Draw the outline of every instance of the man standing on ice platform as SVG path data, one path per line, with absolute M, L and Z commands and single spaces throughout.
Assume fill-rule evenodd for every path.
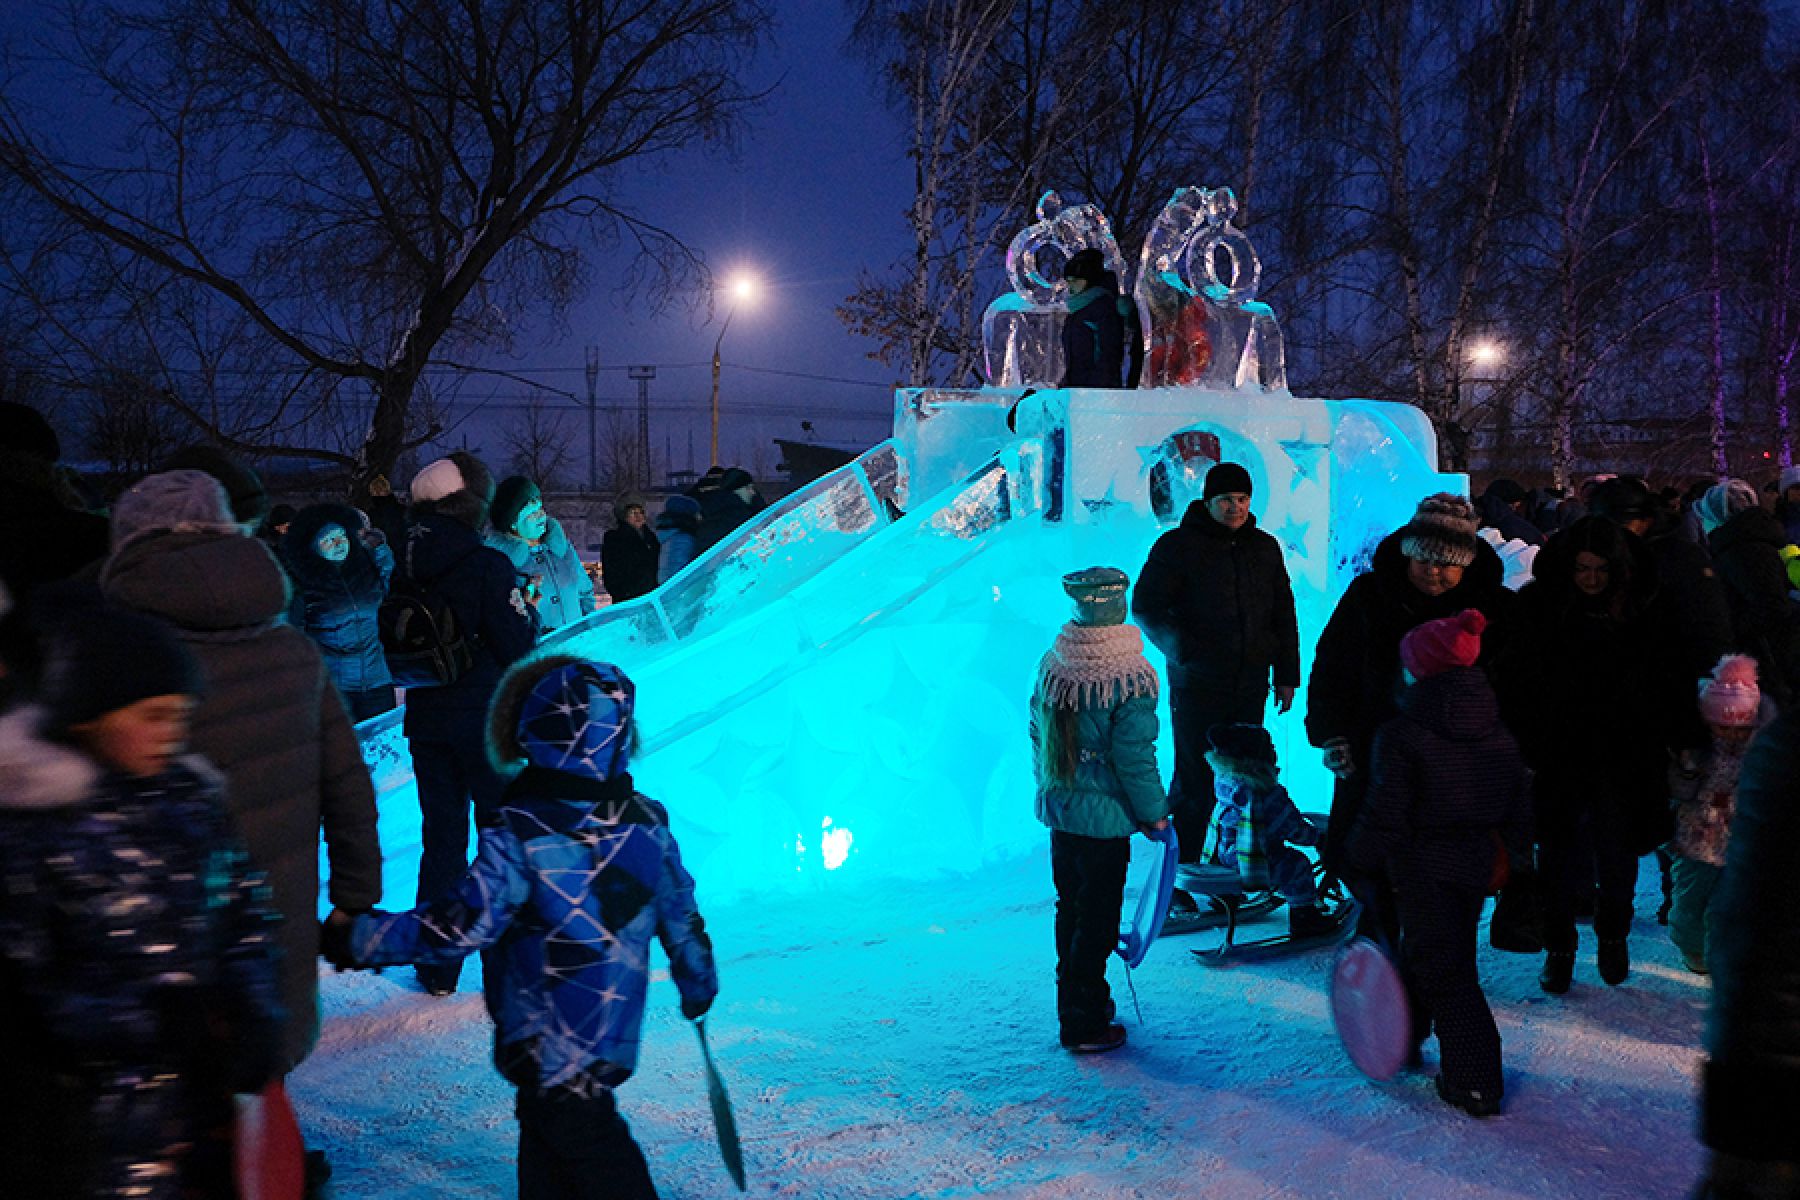
M 1202 498 L 1190 505 L 1179 525 L 1156 540 L 1134 588 L 1131 607 L 1136 623 L 1166 657 L 1176 763 L 1169 798 L 1185 861 L 1198 859 L 1214 804 L 1213 778 L 1205 759 L 1208 727 L 1221 723 L 1261 725 L 1271 689 L 1279 712 L 1290 709 L 1300 678 L 1299 643 L 1294 598 L 1279 542 L 1258 526 L 1250 510 L 1253 483 L 1245 467 L 1227 462 L 1214 465 L 1206 474 Z

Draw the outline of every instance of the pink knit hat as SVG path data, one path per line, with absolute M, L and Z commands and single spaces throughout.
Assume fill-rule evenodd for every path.
M 1724 727 L 1747 727 L 1755 725 L 1759 710 L 1761 695 L 1757 680 L 1756 662 L 1752 657 L 1744 655 L 1725 655 L 1719 662 L 1710 676 L 1700 682 L 1699 703 L 1701 713 L 1707 724 Z
M 1452 668 L 1473 666 L 1480 656 L 1481 636 L 1487 622 L 1485 616 L 1477 609 L 1466 609 L 1454 616 L 1423 623 L 1406 634 L 1400 645 L 1400 661 L 1414 679 L 1421 680 Z

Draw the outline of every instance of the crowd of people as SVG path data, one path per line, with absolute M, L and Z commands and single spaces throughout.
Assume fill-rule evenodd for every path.
M 459 451 L 418 471 L 404 505 L 381 480 L 366 505 L 273 506 L 255 471 L 210 446 L 187 449 L 121 492 L 105 516 L 89 511 L 64 468 L 55 430 L 31 408 L 0 403 L 0 1010 L 17 1037 L 8 1072 L 33 1102 L 0 1127 L 9 1196 L 232 1197 L 234 1095 L 269 1094 L 317 1042 L 319 956 L 345 967 L 412 962 L 422 991 L 454 992 L 463 956 L 483 951 L 483 989 L 496 1022 L 496 1066 L 517 1089 L 522 1196 L 654 1196 L 648 1170 L 612 1100 L 634 1066 L 653 936 L 668 948 L 686 1015 L 703 1017 L 717 988 L 709 943 L 664 810 L 631 786 L 634 686 L 617 668 L 532 652 L 542 636 L 593 611 L 594 586 L 530 479 L 494 480 L 477 458 Z M 374 789 L 353 724 L 395 708 L 397 685 L 405 688 L 405 723 L 422 816 L 418 909 L 384 914 Z M 617 599 L 655 588 L 659 547 L 639 497 L 621 500 L 605 566 Z M 757 501 L 750 483 L 721 470 L 706 480 L 712 537 L 724 537 Z M 393 653 L 394 613 L 431 625 L 438 676 Z M 329 1180 L 330 1166 L 316 1149 L 295 1164 L 309 1193 Z M 602 836 L 620 847 L 600 863 L 590 848 Z M 481 844 L 470 864 L 471 817 Z
M 1185 862 L 1241 870 L 1241 884 L 1281 894 L 1296 942 L 1321 928 L 1310 869 L 1293 848 L 1318 843 L 1323 872 L 1357 897 L 1360 932 L 1394 952 L 1411 1003 L 1412 1066 L 1435 1034 L 1442 1099 L 1476 1117 L 1500 1112 L 1504 1092 L 1499 1033 L 1481 990 L 1475 953 L 1486 899 L 1497 896 L 1488 936 L 1498 950 L 1541 955 L 1540 988 L 1555 996 L 1572 991 L 1581 919 L 1591 918 L 1599 980 L 1614 988 L 1629 980 L 1639 865 L 1653 854 L 1664 875 L 1663 919 L 1687 969 L 1714 982 L 1702 1124 L 1715 1158 L 1704 1196 L 1800 1196 L 1800 1075 L 1792 1065 L 1800 1048 L 1800 925 L 1779 872 L 1800 863 L 1794 832 L 1800 728 L 1787 710 L 1800 682 L 1800 557 L 1790 526 L 1800 511 L 1800 468 L 1784 470 L 1770 504 L 1743 480 L 1716 482 L 1681 499 L 1628 476 L 1595 477 L 1573 498 L 1545 506 L 1510 481 L 1495 481 L 1478 502 L 1446 492 L 1423 498 L 1408 523 L 1381 540 L 1338 601 L 1316 643 L 1306 687 L 1305 733 L 1336 781 L 1322 829 L 1287 797 L 1263 722 L 1269 699 L 1286 712 L 1302 680 L 1293 596 L 1280 545 L 1255 525 L 1251 475 L 1239 464 L 1218 463 L 1179 524 L 1155 542 L 1127 602 L 1128 576 L 1097 567 L 1064 578 L 1076 611 L 1042 661 L 1030 712 L 1040 820 L 1050 827 L 1056 904 L 1056 996 L 1063 1046 L 1084 1054 L 1125 1045 L 1103 969 L 1119 920 L 1128 837 L 1175 823 Z M 1167 795 L 1154 786 L 1158 677 L 1144 658 L 1138 628 L 1164 656 L 1176 763 Z M 1538 548 L 1530 580 L 1513 592 L 1494 544 L 1517 540 Z M 1188 896 L 1177 889 L 1165 930 L 1244 895 Z M 1780 1111 L 1745 1117 L 1757 1094 Z
M 411 963 L 424 992 L 454 992 L 464 959 L 479 952 L 499 1071 L 516 1089 L 523 1197 L 656 1194 L 613 1096 L 635 1065 L 653 936 L 666 947 L 685 1016 L 702 1020 L 719 986 L 711 949 L 666 811 L 631 783 L 636 687 L 619 667 L 535 650 L 542 635 L 592 611 L 593 585 L 532 480 L 500 481 L 464 451 L 427 464 L 410 482 L 408 504 L 378 486 L 366 504 L 274 508 L 255 473 L 212 447 L 183 452 L 93 514 L 70 488 L 54 430 L 30 408 L 0 408 L 0 1005 L 16 1039 L 10 1067 L 34 1102 L 0 1127 L 11 1188 L 23 1195 L 231 1196 L 233 1096 L 268 1091 L 304 1061 L 318 1037 L 318 958 L 346 968 Z M 1175 826 L 1187 857 L 1286 899 L 1294 938 L 1326 931 L 1306 847 L 1361 901 L 1362 931 L 1395 950 L 1412 1001 L 1414 1046 L 1438 1039 L 1440 1095 L 1475 1116 L 1501 1109 L 1501 1042 L 1480 985 L 1475 951 L 1485 899 L 1499 893 L 1488 936 L 1498 949 L 1541 955 L 1544 991 L 1571 992 L 1582 917 L 1591 914 L 1600 980 L 1627 981 L 1639 863 L 1654 853 L 1664 868 L 1670 936 L 1688 968 L 1714 981 L 1703 1107 L 1714 1197 L 1798 1195 L 1800 900 L 1785 884 L 1800 864 L 1800 728 L 1788 708 L 1800 683 L 1799 470 L 1785 473 L 1772 503 L 1738 479 L 1712 484 L 1677 507 L 1633 477 L 1601 478 L 1550 509 L 1500 480 L 1479 500 L 1435 494 L 1378 546 L 1335 606 L 1303 676 L 1299 627 L 1280 543 L 1256 526 L 1250 473 L 1224 462 L 1137 576 L 1097 567 L 1064 580 L 1076 612 L 1042 662 L 1031 706 L 1039 817 L 1052 829 L 1057 1009 L 1062 1044 L 1080 1054 L 1117 1049 L 1127 1040 L 1106 982 L 1132 834 Z M 717 469 L 652 523 L 641 497 L 621 497 L 602 560 L 615 599 L 647 593 L 754 515 L 761 502 L 745 472 Z M 423 846 L 414 908 L 384 913 L 374 793 L 352 724 L 393 708 L 399 685 L 417 785 Z M 1266 707 L 1286 712 L 1305 687 L 1307 735 L 1336 779 L 1328 819 L 1316 824 L 1282 788 Z M 1155 749 L 1164 676 L 1145 655 L 1145 638 L 1164 658 L 1176 754 L 1172 787 L 1161 786 Z M 1509 590 L 1492 539 L 1541 542 L 1529 584 Z M 396 612 L 431 629 L 426 665 L 392 652 Z M 1177 894 L 1173 921 L 1236 898 Z M 306 1167 L 315 1188 L 330 1170 L 315 1151 Z

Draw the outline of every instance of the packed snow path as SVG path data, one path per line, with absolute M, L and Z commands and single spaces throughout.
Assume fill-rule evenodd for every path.
M 1052 998 L 1051 891 L 1047 855 L 971 880 L 907 885 L 902 891 L 746 903 L 707 911 L 720 959 L 722 992 L 708 1025 L 742 1132 L 752 1195 L 802 1197 L 1358 1198 L 1683 1197 L 1703 1158 L 1694 1135 L 1696 1077 L 1707 984 L 1682 970 L 1655 922 L 1655 870 L 1641 874 L 1632 979 L 1616 990 L 1598 982 L 1589 928 L 1569 995 L 1548 998 L 1535 985 L 1539 958 L 1482 950 L 1482 973 L 1506 1046 L 1507 1112 L 1479 1122 L 1443 1105 L 1434 1094 L 1435 1043 L 1425 1073 L 1378 1086 L 1358 1076 L 1335 1042 L 1324 993 L 1330 954 L 1208 970 L 1187 953 L 1213 934 L 1164 941 L 1135 974 L 1144 1020 L 1139 1024 L 1117 959 L 1110 972 L 1131 1044 L 1113 1054 L 1078 1060 L 1058 1048 Z M 514 1195 L 512 1093 L 493 1073 L 477 963 L 470 962 L 456 997 L 432 1000 L 416 990 L 409 969 L 325 978 L 326 1027 L 318 1051 L 290 1082 L 303 1125 L 335 1162 L 334 1196 L 400 1199 Z M 735 1196 L 713 1141 L 699 1050 L 663 972 L 652 985 L 640 1068 L 620 1099 L 665 1200 Z

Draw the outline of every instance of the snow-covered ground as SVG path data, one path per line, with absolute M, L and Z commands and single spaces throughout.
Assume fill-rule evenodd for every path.
M 1335 1041 L 1324 994 L 1329 953 L 1212 971 L 1187 953 L 1211 934 L 1161 942 L 1135 975 L 1141 1022 L 1116 958 L 1111 973 L 1131 1044 L 1112 1054 L 1078 1060 L 1056 1046 L 1048 856 L 999 867 L 981 880 L 953 879 L 876 894 L 748 902 L 706 911 L 720 957 L 722 992 L 708 1026 L 741 1126 L 752 1195 L 804 1197 L 1217 1197 L 1648 1198 L 1684 1196 L 1702 1164 L 1694 1127 L 1698 1049 L 1707 985 L 1680 968 L 1654 913 L 1655 871 L 1642 873 L 1632 979 L 1616 990 L 1598 982 L 1588 928 L 1570 994 L 1547 998 L 1535 985 L 1538 958 L 1482 950 L 1482 974 L 1506 1044 L 1507 1112 L 1478 1122 L 1442 1105 L 1431 1088 L 1436 1046 L 1427 1046 L 1428 1072 L 1378 1086 L 1357 1075 Z M 456 997 L 432 1000 L 414 989 L 410 970 L 326 977 L 324 1039 L 290 1083 L 303 1126 L 336 1164 L 336 1197 L 489 1197 L 514 1195 L 511 1094 L 489 1065 L 490 1034 L 472 962 Z M 653 985 L 639 1072 L 621 1092 L 621 1105 L 668 1200 L 735 1195 L 714 1144 L 698 1047 L 664 974 Z

